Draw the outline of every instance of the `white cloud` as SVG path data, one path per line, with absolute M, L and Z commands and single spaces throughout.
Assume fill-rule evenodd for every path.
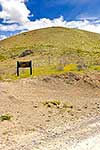
M 0 3 L 2 7 L 2 11 L 0 13 L 0 18 L 4 19 L 4 21 L 16 22 L 20 24 L 24 24 L 24 23 L 29 21 L 28 17 L 29 17 L 30 12 L 27 8 L 24 2 L 26 1 L 24 0 L 0 0 Z
M 66 26 L 67 24 L 67 27 L 74 28 L 76 28 L 89 31 L 93 32 L 100 33 L 100 21 L 99 19 L 97 23 L 97 21 L 92 22 L 88 20 L 83 20 L 79 21 L 75 21 L 67 22 Z
M 92 22 L 88 20 L 72 21 L 68 21 L 68 22 L 64 20 L 64 19 L 62 16 L 58 18 L 55 18 L 52 20 L 44 18 L 43 18 L 39 20 L 33 21 L 33 22 L 31 21 L 26 23 L 23 27 L 28 30 L 32 30 L 42 28 L 57 26 L 66 27 L 72 28 L 76 28 L 86 30 L 88 31 L 100 33 L 100 20 Z
M 3 25 L 1 23 L 0 28 L 0 30 L 6 32 L 10 31 L 11 32 L 17 31 L 22 32 L 26 30 L 28 31 L 31 30 L 43 28 L 50 27 L 59 26 L 61 27 L 76 28 L 89 31 L 94 32 L 100 33 L 100 20 L 95 20 L 97 21 L 92 22 L 88 20 L 72 21 L 68 21 L 68 22 L 64 20 L 65 19 L 61 16 L 62 17 L 52 19 L 52 20 L 45 18 L 40 19 L 35 21 L 30 21 L 26 22 L 23 24 L 19 25 L 19 24 Z
M 91 15 L 87 13 L 82 13 L 84 14 L 79 14 L 76 18 L 76 19 L 81 20 L 87 20 L 85 19 L 90 20 L 96 20 L 100 18 L 100 17 L 94 14 L 95 15 Z
M 17 24 L 5 25 L 0 24 L 0 30 L 3 31 L 7 31 L 5 32 L 10 31 L 10 32 L 13 31 L 19 31 L 24 30 L 24 27 Z
M 64 20 L 62 16 L 61 17 L 52 19 L 52 20 L 45 18 L 44 18 L 34 21 L 27 22 L 24 26 L 27 30 L 31 30 L 36 29 L 49 27 L 56 26 L 65 26 L 67 22 L 65 21 Z
M 1 38 L 2 40 L 8 37 L 3 34 L 0 35 L 0 36 L 0 40 Z

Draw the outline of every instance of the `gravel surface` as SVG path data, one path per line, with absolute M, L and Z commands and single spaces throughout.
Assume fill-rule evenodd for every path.
M 99 87 L 95 87 L 81 80 L 77 81 L 73 81 L 71 84 L 60 78 L 50 77 L 40 77 L 38 78 L 33 78 L 23 79 L 15 81 L 10 81 L 0 82 L 0 115 L 7 115 L 7 114 L 11 115 L 11 120 L 0 121 L 0 150 L 99 150 L 100 148 L 100 91 Z M 60 104 L 57 103 L 59 100 Z

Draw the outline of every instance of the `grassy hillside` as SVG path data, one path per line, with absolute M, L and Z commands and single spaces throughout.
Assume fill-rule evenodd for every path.
M 32 59 L 36 63 L 40 62 L 44 60 L 48 63 L 48 58 L 46 57 L 52 57 L 52 58 L 51 62 L 54 58 L 60 58 L 64 60 L 65 60 L 66 65 L 68 61 L 69 61 L 74 64 L 78 63 L 91 65 L 98 65 L 100 62 L 99 57 L 100 59 L 100 34 L 98 34 L 81 30 L 57 27 L 53 27 L 51 28 L 41 29 L 28 32 L 17 35 L 4 40 L 0 41 L 0 62 L 1 60 L 0 69 L 0 73 L 9 68 L 12 70 L 13 67 L 15 67 L 14 64 L 17 60 L 28 59 Z M 22 57 L 24 58 L 19 58 L 20 54 L 26 50 L 30 50 L 33 52 L 30 56 Z M 56 62 L 58 61 L 60 60 L 56 60 Z
M 2 41 L 0 41 L 0 55 L 2 55 L 7 58 L 9 58 L 13 56 L 16 56 L 26 49 L 30 49 L 33 50 L 34 54 L 41 54 L 42 52 L 42 55 L 48 54 L 53 55 L 60 55 L 67 54 L 67 52 L 71 52 L 74 51 L 78 53 L 81 52 L 92 52 L 100 52 L 100 34 L 93 33 L 80 30 L 76 29 L 72 29 L 56 27 L 52 27 L 54 28 L 49 28 L 37 30 L 32 31 L 20 34 L 4 40 Z

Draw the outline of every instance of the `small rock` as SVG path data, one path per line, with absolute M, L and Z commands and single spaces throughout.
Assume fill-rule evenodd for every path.
M 20 54 L 19 57 L 24 57 L 33 53 L 33 51 L 31 50 L 26 50 Z

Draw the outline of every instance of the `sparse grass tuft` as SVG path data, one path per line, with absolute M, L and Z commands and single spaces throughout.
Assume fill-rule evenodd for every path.
M 62 103 L 58 100 L 53 100 L 52 99 L 51 104 L 56 105 L 56 106 L 61 104 Z
M 100 65 L 93 65 L 88 68 L 92 70 L 100 71 Z
M 6 115 L 2 115 L 0 116 L 0 120 L 3 121 L 7 120 L 10 121 L 12 116 L 8 114 Z
M 43 103 L 45 106 L 49 107 L 53 107 L 54 106 L 58 107 L 61 103 L 59 100 L 50 100 L 52 101 L 47 101 Z
M 69 108 L 73 109 L 73 105 L 68 103 L 64 103 L 63 106 L 63 108 Z

